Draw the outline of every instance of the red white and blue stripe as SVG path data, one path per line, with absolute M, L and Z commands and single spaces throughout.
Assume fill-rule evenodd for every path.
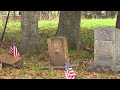
M 72 67 L 67 63 L 65 63 L 65 73 L 66 79 L 75 79 L 76 77 L 76 75 Z
M 12 40 L 10 48 L 9 53 L 15 57 L 19 57 L 20 55 L 17 49 L 17 47 L 16 47 L 14 42 Z

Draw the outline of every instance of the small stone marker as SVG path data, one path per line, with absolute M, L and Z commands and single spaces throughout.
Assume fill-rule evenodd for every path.
M 89 66 L 88 71 L 91 71 L 103 73 L 120 73 L 120 29 L 115 28 L 111 27 L 103 27 L 105 28 L 100 28 L 95 30 L 94 33 L 94 60 Z
M 66 37 L 52 37 L 47 40 L 48 45 L 48 49 L 50 60 L 50 65 L 53 66 L 64 66 L 65 65 L 65 61 L 66 61 L 70 60 L 68 58 L 68 50 Z
M 48 49 L 49 56 L 50 60 L 50 66 L 42 67 L 42 69 L 46 70 L 50 69 L 51 70 L 57 70 L 62 69 L 60 70 L 65 69 L 65 62 L 68 62 L 69 64 L 68 51 L 67 42 L 66 37 L 60 37 L 56 36 L 58 37 L 52 37 L 47 39 Z M 73 66 L 72 64 L 71 66 Z
M 0 62 L 3 63 L 4 63 L 12 65 L 17 62 L 22 58 L 20 57 L 16 57 L 15 59 L 12 55 L 4 53 L 5 54 L 0 54 Z
M 1 55 L 0 53 L 0 68 L 2 68 L 8 66 L 12 66 L 17 68 L 21 68 L 23 65 L 23 60 L 21 60 L 22 58 L 21 57 L 17 57 L 15 58 L 11 55 L 6 53 L 2 53 Z

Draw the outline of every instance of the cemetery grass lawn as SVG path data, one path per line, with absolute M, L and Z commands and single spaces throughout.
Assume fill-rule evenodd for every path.
M 42 67 L 50 65 L 49 64 L 49 62 L 44 59 L 42 55 L 43 54 L 37 54 L 39 55 L 26 56 L 28 57 L 24 56 L 22 57 L 24 62 L 24 67 L 20 69 L 14 69 L 16 68 L 11 69 L 7 68 L 0 69 L 0 79 L 65 79 L 65 74 L 64 70 L 42 70 Z M 77 79 L 120 79 L 120 75 L 118 74 L 113 74 L 115 75 L 109 74 L 103 74 L 91 72 L 87 72 L 88 65 L 92 60 L 93 62 L 93 55 L 88 52 L 87 52 L 83 50 L 79 50 L 81 51 L 71 51 L 69 54 L 70 58 L 70 62 L 73 64 L 77 64 L 79 65 L 75 68 L 75 72 L 77 76 L 76 80 Z M 84 56 L 85 54 L 86 56 L 86 57 Z M 74 52 L 74 54 L 72 53 Z
M 22 60 L 24 61 L 24 65 L 23 68 L 19 69 L 14 69 L 16 68 L 10 69 L 8 68 L 0 69 L 0 78 L 3 79 L 65 79 L 65 74 L 64 70 L 42 70 L 42 67 L 48 66 L 49 64 L 48 57 L 47 48 L 47 44 L 46 42 L 47 38 L 54 36 L 57 29 L 57 27 L 58 21 L 39 21 L 39 26 L 40 40 L 41 46 L 40 44 L 41 50 L 41 54 L 35 54 L 28 56 L 22 56 Z M 82 49 L 78 51 L 69 51 L 69 53 L 70 63 L 79 65 L 75 68 L 76 76 L 77 74 L 77 79 L 120 79 L 120 75 L 118 74 L 103 74 L 91 72 L 87 72 L 88 65 L 93 61 L 93 52 L 89 52 L 94 49 L 94 29 L 96 28 L 108 26 L 115 26 L 115 19 L 92 19 L 90 20 L 82 20 L 81 23 L 81 35 L 82 45 Z M 8 52 L 10 46 L 11 36 L 12 35 L 18 46 L 19 42 L 20 38 L 19 39 L 20 33 L 20 22 L 8 22 L 7 31 L 6 29 L 5 37 L 5 41 L 6 41 L 5 45 L 1 46 L 0 49 L 0 54 L 4 52 Z M 3 26 L 4 26 L 3 23 L 0 23 L 0 35 L 2 34 Z M 90 49 L 90 51 L 88 51 L 84 50 L 84 47 L 86 47 Z

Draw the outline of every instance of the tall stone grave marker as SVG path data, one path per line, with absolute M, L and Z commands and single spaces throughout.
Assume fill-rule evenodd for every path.
M 65 66 L 65 62 L 69 62 L 68 56 L 68 52 L 67 41 L 65 37 L 51 37 L 50 39 L 49 37 L 47 41 L 48 45 L 48 49 L 50 60 L 50 65 L 53 66 Z
M 88 71 L 91 71 L 103 73 L 120 73 L 120 30 L 116 28 L 110 27 L 106 27 L 102 28 L 99 28 L 94 31 L 94 60 L 89 66 Z

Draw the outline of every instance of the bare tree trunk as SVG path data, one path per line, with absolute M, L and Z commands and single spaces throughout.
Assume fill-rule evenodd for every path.
M 115 29 L 116 28 L 120 29 L 120 11 L 118 11 L 116 23 Z
M 55 35 L 60 36 L 65 36 L 67 38 L 68 46 L 69 49 L 73 49 L 77 50 L 80 49 L 81 44 L 80 39 L 80 26 L 81 12 L 79 11 L 61 11 L 60 14 L 58 28 L 57 34 Z
M 111 11 L 111 17 L 112 19 L 115 18 L 116 11 Z
M 16 16 L 15 11 L 13 11 L 14 17 L 15 22 L 16 20 Z
M 20 45 L 20 53 L 23 54 L 29 55 L 30 54 L 35 53 L 39 53 L 40 51 L 39 35 L 38 30 L 38 12 L 36 11 L 21 11 L 21 30 L 22 28 L 21 32 Z
M 97 16 L 99 20 L 101 17 L 101 11 L 97 11 Z
M 42 11 L 40 12 L 41 20 L 48 20 L 49 18 L 49 11 Z

